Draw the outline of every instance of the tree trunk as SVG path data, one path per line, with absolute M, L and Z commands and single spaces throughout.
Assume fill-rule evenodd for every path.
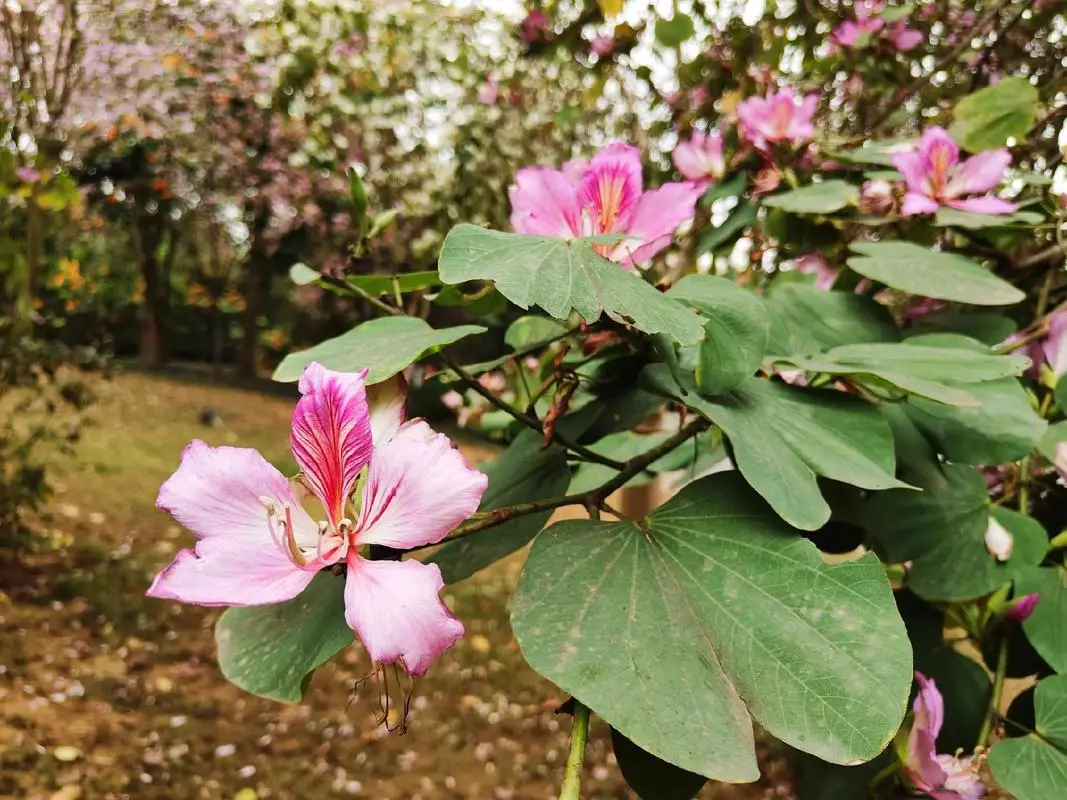
M 213 296 L 210 314 L 210 319 L 212 339 L 212 378 L 216 381 L 220 380 L 221 376 L 225 342 L 224 337 L 222 313 L 219 307 L 219 298 Z

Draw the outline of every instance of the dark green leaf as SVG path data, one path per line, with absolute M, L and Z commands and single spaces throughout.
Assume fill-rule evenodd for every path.
M 859 190 L 851 184 L 840 180 L 829 180 L 762 198 L 762 205 L 779 208 L 788 212 L 800 214 L 829 214 L 855 204 L 859 198 Z
M 685 770 L 721 780 L 750 781 L 758 777 L 752 730 L 753 719 L 781 740 L 834 763 L 853 763 L 879 754 L 900 725 L 911 682 L 911 651 L 884 572 L 874 555 L 835 565 L 824 564 L 815 547 L 782 523 L 735 473 L 714 475 L 694 482 L 639 524 L 576 520 L 557 523 L 537 538 L 515 595 L 512 625 L 525 657 L 536 670 L 587 705 L 640 748 Z
M 1033 567 L 1020 570 L 1015 581 L 1016 596 L 1034 593 L 1040 594 L 1040 599 L 1032 614 L 1023 624 L 1023 628 L 1030 642 L 1039 655 L 1058 673 L 1067 673 L 1067 571 L 1062 567 Z
M 955 105 L 955 124 L 951 132 L 967 151 L 976 152 L 1004 147 L 1011 139 L 1023 141 L 1036 120 L 1039 100 L 1038 89 L 1023 77 L 1007 77 L 997 83 L 979 90 L 963 98 Z
M 1017 325 L 1010 317 L 997 312 L 973 311 L 957 308 L 948 308 L 928 314 L 916 321 L 916 330 L 927 332 L 938 331 L 955 333 L 975 339 L 990 347 L 998 345 L 1017 331 Z
M 871 298 L 842 291 L 821 291 L 813 287 L 793 283 L 776 288 L 770 293 L 769 302 L 774 311 L 771 337 L 768 349 L 777 355 L 789 355 L 831 348 L 842 345 L 869 342 L 898 341 L 900 335 L 887 310 Z
M 617 731 L 612 728 L 611 738 L 615 756 L 624 779 L 640 800 L 689 800 L 695 796 L 707 781 L 704 776 L 681 769 L 646 752 Z
M 1061 800 L 1067 792 L 1067 675 L 1057 675 L 1043 679 L 1037 686 L 1034 696 L 1036 722 L 1034 732 L 1024 737 L 1006 739 L 995 744 L 990 751 L 988 760 L 993 776 L 1002 787 L 1013 794 L 1019 800 Z
M 757 207 L 745 201 L 740 201 L 723 223 L 702 233 L 695 248 L 695 256 L 714 252 L 722 246 L 731 242 L 747 228 L 756 223 L 758 218 Z
M 676 13 L 673 17 L 657 19 L 655 25 L 655 38 L 666 47 L 677 47 L 693 36 L 695 31 L 693 19 L 684 13 Z
M 395 276 L 375 274 L 369 275 L 354 275 L 346 277 L 346 282 L 373 296 L 380 296 L 393 295 L 398 286 L 401 293 L 406 293 L 425 290 L 440 285 L 441 281 L 436 270 L 419 272 L 401 273 Z
M 521 308 L 540 307 L 557 319 L 565 320 L 574 309 L 588 322 L 594 322 L 604 313 L 616 321 L 632 325 L 646 333 L 666 333 L 683 345 L 698 343 L 703 337 L 703 323 L 700 317 L 662 294 L 636 274 L 600 256 L 588 242 L 548 237 L 518 235 L 488 230 L 463 223 L 450 231 L 443 245 L 439 262 L 442 281 L 452 284 L 473 280 L 493 280 L 501 293 Z
M 285 702 L 300 702 L 311 673 L 354 641 L 354 635 L 344 617 L 344 578 L 320 571 L 300 596 L 285 603 L 263 606 L 233 607 L 224 612 L 216 626 L 219 665 L 226 678 L 244 690 L 260 696 Z
M 857 243 L 852 245 L 852 249 L 861 255 L 848 259 L 848 266 L 858 273 L 895 289 L 913 294 L 932 298 L 986 306 L 1014 304 L 1026 298 L 1024 293 L 978 264 L 960 255 L 934 251 L 912 242 L 889 241 Z
M 747 173 L 740 172 L 728 179 L 711 184 L 700 200 L 701 207 L 708 208 L 712 206 L 715 201 L 728 197 L 739 196 L 744 190 L 747 183 Z
M 464 337 L 485 332 L 486 328 L 474 324 L 436 330 L 418 317 L 385 317 L 365 322 L 342 335 L 322 342 L 306 350 L 289 354 L 276 369 L 272 379 L 282 382 L 296 381 L 310 362 L 317 361 L 332 370 L 354 372 L 363 369 L 370 369 L 366 381 L 371 384 L 386 380 L 427 355 Z
M 551 318 L 531 315 L 525 315 L 514 321 L 508 328 L 505 334 L 505 343 L 516 351 L 525 351 L 530 348 L 539 346 L 545 342 L 559 338 L 567 332 L 567 328 Z

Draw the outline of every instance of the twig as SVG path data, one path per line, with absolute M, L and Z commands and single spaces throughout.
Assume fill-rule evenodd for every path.
M 993 689 L 986 716 L 978 738 L 977 745 L 982 748 L 987 747 L 995 725 L 995 721 L 999 718 L 999 711 L 1005 680 L 1008 657 L 1008 635 L 1003 635 L 999 648 Z

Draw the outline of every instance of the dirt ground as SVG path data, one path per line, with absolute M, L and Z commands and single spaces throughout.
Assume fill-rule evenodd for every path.
M 416 684 L 407 734 L 390 734 L 373 720 L 379 703 L 373 690 L 353 700 L 352 685 L 370 666 L 358 645 L 319 671 L 301 705 L 283 705 L 247 695 L 226 682 L 215 664 L 213 627 L 219 611 L 144 598 L 151 576 L 192 538 L 153 506 L 157 488 L 176 466 L 182 446 L 196 436 L 212 443 L 259 447 L 282 471 L 294 472 L 286 438 L 293 400 L 282 395 L 211 385 L 189 375 L 164 377 L 122 372 L 99 388 L 101 399 L 75 456 L 57 459 L 51 517 L 29 550 L 0 553 L 0 798 L 67 800 L 110 798 L 218 798 L 236 800 L 355 797 L 389 799 L 473 798 L 546 800 L 558 792 L 567 751 L 569 718 L 553 713 L 565 695 L 527 668 L 508 627 L 507 605 L 522 562 L 517 556 L 446 590 L 468 634 Z M 615 766 L 605 724 L 594 720 L 583 787 L 583 798 L 631 798 Z M 782 760 L 762 752 L 765 777 L 758 785 L 707 787 L 700 798 L 734 800 L 792 796 Z M 465 448 L 473 461 L 487 457 L 492 451 L 473 442 Z M 217 427 L 204 426 L 198 418 L 207 406 L 221 419 Z

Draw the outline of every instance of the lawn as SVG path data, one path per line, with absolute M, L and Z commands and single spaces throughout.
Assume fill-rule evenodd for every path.
M 526 667 L 508 626 L 507 604 L 522 561 L 517 556 L 447 590 L 447 600 L 466 624 L 467 636 L 415 684 L 407 734 L 399 735 L 374 722 L 379 700 L 371 687 L 353 696 L 353 685 L 371 666 L 358 645 L 318 672 L 302 705 L 282 705 L 245 694 L 226 682 L 215 664 L 213 630 L 219 611 L 144 598 L 152 574 L 192 539 L 153 504 L 159 485 L 177 465 L 181 449 L 191 438 L 259 449 L 283 471 L 294 472 L 287 436 L 293 398 L 287 393 L 214 385 L 189 372 L 161 376 L 122 371 L 98 387 L 100 399 L 74 456 L 54 457 L 55 494 L 50 517 L 28 550 L 0 555 L 0 797 L 75 800 L 79 798 L 300 798 L 537 798 L 553 798 L 561 781 L 570 719 L 554 712 L 566 696 Z M 587 759 L 583 798 L 630 798 L 614 763 L 605 725 L 595 721 Z M 748 787 L 706 787 L 701 798 L 788 797 L 780 761 L 764 754 L 764 781 Z M 471 440 L 462 445 L 473 462 L 491 456 L 492 449 Z M 207 407 L 218 417 L 215 426 L 200 421 Z

